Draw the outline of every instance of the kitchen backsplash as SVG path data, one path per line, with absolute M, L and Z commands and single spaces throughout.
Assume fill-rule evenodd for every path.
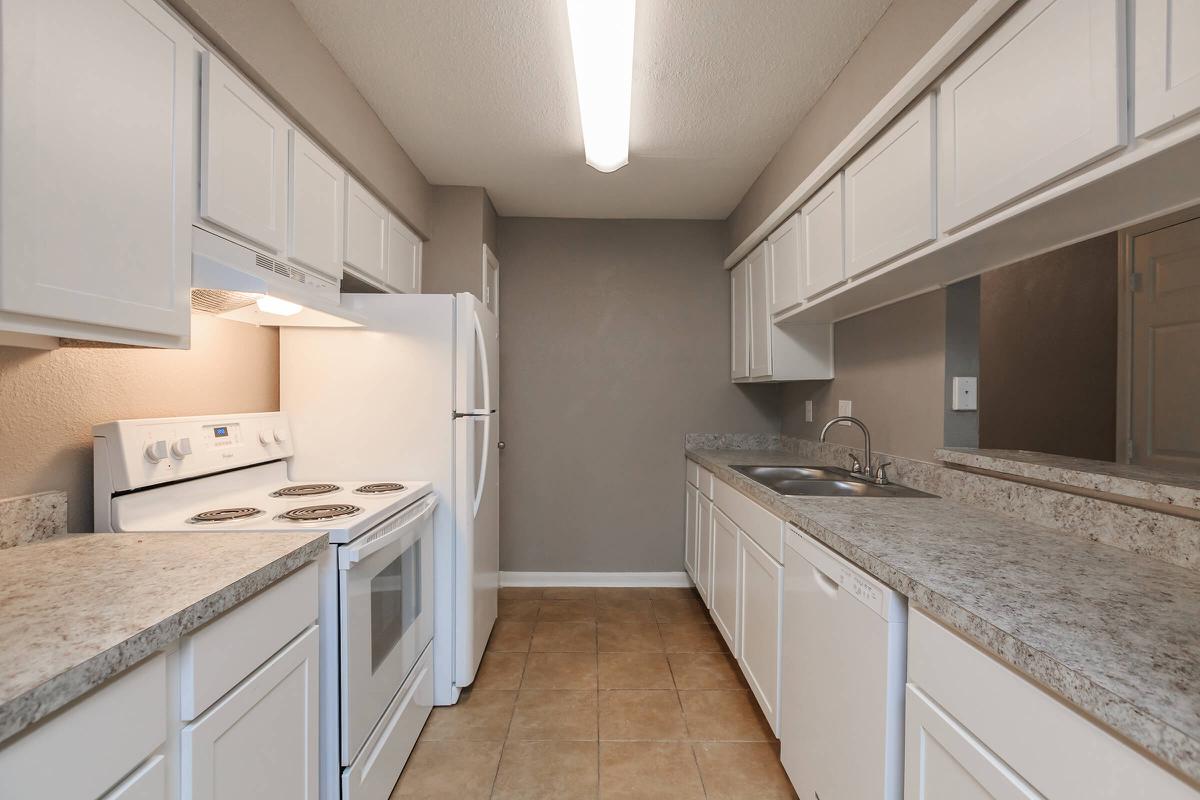
M 0 549 L 47 539 L 67 531 L 67 495 L 65 491 L 48 491 L 10 498 L 0 499 Z

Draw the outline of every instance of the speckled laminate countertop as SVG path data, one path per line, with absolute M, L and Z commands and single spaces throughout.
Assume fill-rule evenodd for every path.
M 15 734 L 316 558 L 328 543 L 325 532 L 306 531 L 302 533 L 199 533 L 81 534 L 0 550 L 0 742 Z
M 1019 520 L 940 499 L 784 497 L 728 468 L 732 465 L 804 463 L 794 454 L 778 451 L 688 449 L 687 455 L 736 488 L 907 596 L 910 602 L 1194 780 L 1200 781 L 1200 573 Z

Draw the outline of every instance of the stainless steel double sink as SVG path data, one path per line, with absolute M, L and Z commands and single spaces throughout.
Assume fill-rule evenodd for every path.
M 784 496 L 936 498 L 936 496 L 893 483 L 877 484 L 842 468 L 823 466 L 772 466 L 732 465 L 731 469 Z

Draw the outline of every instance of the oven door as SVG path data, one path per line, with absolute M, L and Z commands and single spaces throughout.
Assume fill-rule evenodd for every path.
M 394 697 L 433 634 L 433 540 L 432 515 L 438 499 L 430 494 L 377 528 L 339 548 L 340 745 L 342 766 L 349 765 Z

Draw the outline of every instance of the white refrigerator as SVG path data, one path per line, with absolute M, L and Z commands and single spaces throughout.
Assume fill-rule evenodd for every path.
M 456 703 L 461 690 L 473 681 L 497 614 L 499 565 L 498 320 L 474 295 L 343 295 L 343 304 L 368 320 L 363 328 L 280 328 L 280 407 L 290 415 L 294 448 L 292 479 L 325 480 L 331 474 L 370 480 L 429 479 L 441 501 L 435 513 L 434 646 L 434 704 Z

